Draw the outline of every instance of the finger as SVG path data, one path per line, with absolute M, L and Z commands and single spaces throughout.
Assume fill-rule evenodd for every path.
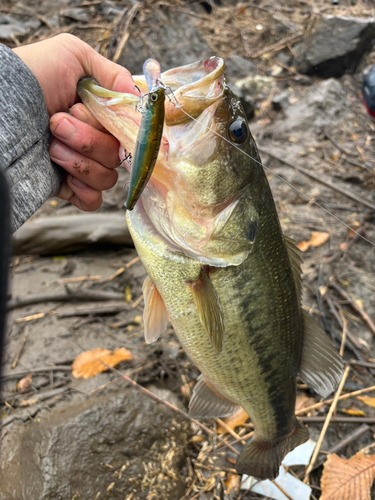
M 107 132 L 105 128 L 101 124 L 92 114 L 88 109 L 83 103 L 78 103 L 74 105 L 69 109 L 69 114 L 81 121 L 97 129 L 102 131 Z
M 94 211 L 101 207 L 102 201 L 102 194 L 100 191 L 93 189 L 83 182 L 69 174 L 64 179 L 62 188 L 58 196 L 59 198 L 67 200 L 75 206 L 84 211 Z
M 119 149 L 119 143 L 113 136 L 96 129 L 89 124 L 83 122 L 76 118 L 65 113 L 57 113 L 50 118 L 50 130 L 55 137 L 72 149 L 93 160 L 94 160 L 108 168 L 114 168 L 118 165 L 119 159 L 118 153 Z
M 52 160 L 59 165 L 66 171 L 95 190 L 106 190 L 111 188 L 117 183 L 118 173 L 116 169 L 107 168 L 101 164 L 79 153 L 56 139 L 52 139 L 49 152 Z

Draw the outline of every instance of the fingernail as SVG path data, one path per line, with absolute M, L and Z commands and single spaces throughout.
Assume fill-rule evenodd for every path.
M 53 160 L 58 161 L 66 161 L 70 160 L 73 156 L 74 155 L 74 151 L 65 145 L 58 141 L 53 141 L 51 142 L 50 151 L 50 156 Z
M 59 122 L 57 126 L 53 132 L 54 135 L 62 139 L 67 140 L 71 140 L 75 134 L 76 132 L 76 127 L 68 120 L 64 118 L 61 122 Z
M 77 187 L 83 189 L 87 189 L 89 186 L 85 183 L 81 181 L 75 177 L 71 175 L 71 180 L 72 184 L 73 184 Z

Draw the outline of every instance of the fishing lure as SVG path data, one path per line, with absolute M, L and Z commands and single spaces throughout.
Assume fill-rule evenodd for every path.
M 164 105 L 166 88 L 160 80 L 160 65 L 155 59 L 148 59 L 143 66 L 143 70 L 149 92 L 147 95 L 147 102 L 143 105 L 142 99 L 140 109 L 143 114 L 137 136 L 134 153 L 132 159 L 132 164 L 130 178 L 130 184 L 125 207 L 128 210 L 132 210 L 138 200 L 150 177 L 156 162 L 159 151 L 162 136 L 164 120 Z

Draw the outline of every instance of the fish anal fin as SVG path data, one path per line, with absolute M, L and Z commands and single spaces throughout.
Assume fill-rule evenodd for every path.
M 303 311 L 304 329 L 304 335 L 301 366 L 300 367 L 300 376 L 305 383 L 323 397 L 326 397 L 334 391 L 342 378 L 343 370 L 343 365 L 342 360 L 328 336 L 314 319 L 305 311 Z
M 145 305 L 143 315 L 145 342 L 149 344 L 156 341 L 160 335 L 167 327 L 168 321 L 169 321 L 167 312 L 162 298 L 157 288 L 150 278 L 147 275 L 142 288 Z
M 280 441 L 272 442 L 263 441 L 255 435 L 251 441 L 245 446 L 238 458 L 235 467 L 238 473 L 250 475 L 260 480 L 271 479 L 275 479 L 279 474 L 279 467 L 286 454 L 299 445 L 307 441 L 309 437 L 308 430 L 300 423 L 296 421 L 296 426 L 293 432 Z
M 301 267 L 302 263 L 301 252 L 292 239 L 284 235 L 283 237 L 285 242 L 292 271 L 295 284 L 297 289 L 298 299 L 301 303 L 302 285 L 302 280 L 301 276 L 302 272 Z
M 200 375 L 194 388 L 192 396 L 189 405 L 189 416 L 196 418 L 217 418 L 226 417 L 232 415 L 239 407 L 237 404 L 229 400 L 220 394 L 210 383 L 206 381 L 202 375 Z
M 219 297 L 209 277 L 204 269 L 202 268 L 198 279 L 194 281 L 189 282 L 190 287 L 195 305 L 197 308 L 200 320 L 211 341 L 216 353 L 219 354 L 222 348 L 222 344 L 224 335 L 224 316 Z

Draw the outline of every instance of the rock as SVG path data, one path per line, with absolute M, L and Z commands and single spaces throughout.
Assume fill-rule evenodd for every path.
M 168 10 L 160 7 L 147 10 L 143 9 L 140 16 L 135 19 L 131 25 L 129 38 L 117 63 L 124 65 L 132 74 L 141 74 L 144 61 L 152 57 L 160 62 L 162 71 L 197 61 L 214 55 L 201 34 L 194 25 L 196 19 L 192 16 L 179 12 L 177 16 L 173 9 Z M 138 35 L 140 30 L 142 36 Z
M 289 98 L 289 93 L 287 92 L 283 92 L 273 97 L 272 102 L 272 106 L 275 111 L 281 111 L 281 110 L 285 111 L 286 108 L 290 105 Z
M 21 500 L 64 500 L 73 498 L 122 500 L 135 491 L 134 498 L 145 500 L 152 489 L 155 499 L 178 500 L 184 494 L 185 486 L 180 471 L 185 459 L 190 429 L 189 422 L 178 417 L 170 409 L 131 389 L 125 389 L 119 393 L 113 393 L 100 397 L 67 404 L 62 411 L 54 407 L 49 413 L 28 425 L 11 427 L 2 441 L 0 468 L 0 500 L 16 499 Z M 163 391 L 162 395 L 175 402 L 176 397 L 169 391 Z
M 262 128 L 259 133 L 264 135 L 271 136 L 275 139 L 282 140 L 286 139 L 294 133 L 299 136 L 309 135 L 311 137 L 325 132 L 326 128 L 330 128 L 336 125 L 340 122 L 347 111 L 348 105 L 345 105 L 346 101 L 346 93 L 340 82 L 334 79 L 328 79 L 312 86 L 308 90 L 298 101 L 291 104 L 284 109 L 284 114 L 276 119 L 269 125 Z
M 370 51 L 375 39 L 375 19 L 361 19 L 329 16 L 318 21 L 311 34 L 296 48 L 297 54 L 297 62 L 296 66 L 298 71 L 307 74 L 314 74 L 325 78 L 334 77 L 339 77 L 345 73 L 353 73 L 355 70 L 362 56 L 365 52 Z
M 25 21 L 21 21 L 12 16 L 0 14 L 0 39 L 5 40 L 12 40 L 12 37 L 21 37 L 27 35 L 30 31 L 38 28 L 42 24 L 39 20 L 35 18 L 29 18 Z

